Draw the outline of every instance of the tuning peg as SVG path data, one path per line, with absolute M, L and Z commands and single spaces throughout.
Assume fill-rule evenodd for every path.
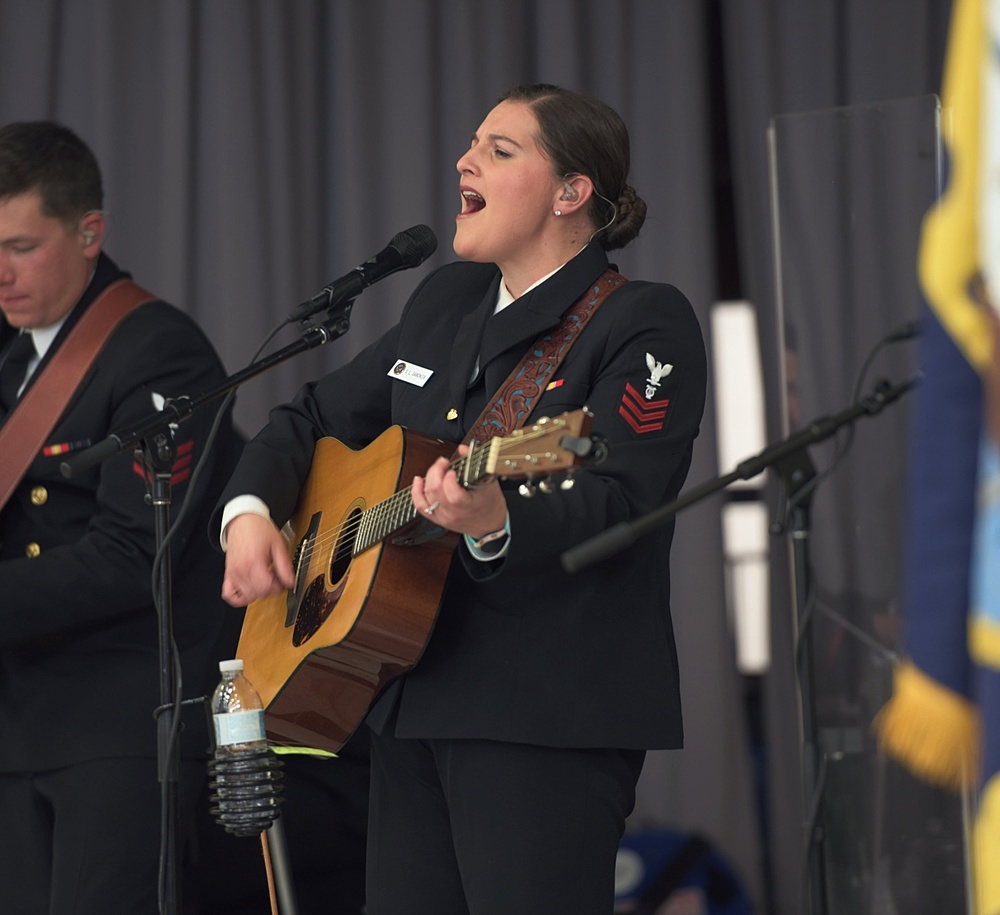
M 560 487 L 563 491 L 567 491 L 573 488 L 575 484 L 575 478 L 571 475 L 564 478 L 560 483 Z
M 528 481 L 519 485 L 518 491 L 521 496 L 525 498 L 532 498 L 536 492 L 536 487 L 534 483 L 530 481 Z
M 554 490 L 551 480 L 547 479 L 543 479 L 538 485 L 540 491 L 547 495 L 552 494 Z

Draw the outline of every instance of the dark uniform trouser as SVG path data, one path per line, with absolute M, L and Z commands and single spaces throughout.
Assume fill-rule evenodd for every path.
M 158 895 L 161 819 L 160 787 L 156 759 L 112 759 L 91 761 L 47 772 L 21 775 L 0 774 L 0 911 L 28 915 L 153 915 L 159 912 Z M 182 781 L 177 793 L 178 834 L 184 836 L 198 791 L 207 771 L 204 762 L 186 761 L 181 763 Z
M 479 740 L 416 740 L 373 734 L 367 882 L 367 915 L 528 915 L 535 914 L 610 915 L 613 908 L 615 859 L 627 816 L 634 806 L 635 790 L 645 751 L 559 749 Z

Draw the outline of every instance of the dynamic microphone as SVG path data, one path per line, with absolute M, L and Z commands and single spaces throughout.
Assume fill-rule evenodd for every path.
M 418 266 L 436 250 L 437 240 L 432 230 L 425 225 L 418 225 L 397 234 L 382 251 L 344 276 L 335 280 L 310 299 L 300 304 L 287 315 L 286 324 L 301 321 L 346 299 L 353 299 L 368 286 L 389 275 L 400 270 Z

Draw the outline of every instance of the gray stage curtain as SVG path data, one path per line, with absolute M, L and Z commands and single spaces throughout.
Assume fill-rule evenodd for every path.
M 599 95 L 621 111 L 633 133 L 633 183 L 650 206 L 645 232 L 618 260 L 625 275 L 674 283 L 688 294 L 708 331 L 708 309 L 718 297 L 712 139 L 710 23 L 721 17 L 743 293 L 758 305 L 764 338 L 771 433 L 778 432 L 765 133 L 774 113 L 936 91 L 947 3 L 940 0 L 379 0 L 0 0 L 0 122 L 51 117 L 72 126 L 92 145 L 103 165 L 113 228 L 107 250 L 143 284 L 192 313 L 210 334 L 231 372 L 244 366 L 267 334 L 293 306 L 383 247 L 395 232 L 420 222 L 430 225 L 441 242 L 428 267 L 449 260 L 452 219 L 459 206 L 455 162 L 502 87 L 517 81 L 550 81 Z M 768 903 L 738 674 L 724 611 L 718 499 L 686 510 L 676 537 L 674 615 L 681 654 L 687 745 L 682 753 L 650 754 L 632 826 L 657 825 L 702 832 L 726 854 L 750 887 L 761 911 L 800 912 L 798 769 L 788 631 L 780 621 L 775 630 L 776 672 L 767 679 L 775 889 Z M 392 323 L 425 267 L 389 278 L 357 299 L 350 335 L 247 384 L 238 398 L 237 421 L 249 435 L 265 421 L 268 407 L 290 396 L 301 382 L 342 363 Z M 709 410 L 697 448 L 690 484 L 715 477 L 714 417 Z

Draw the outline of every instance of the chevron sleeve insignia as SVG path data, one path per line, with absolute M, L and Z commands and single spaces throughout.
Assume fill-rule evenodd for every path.
M 626 383 L 625 389 L 619 409 L 619 414 L 638 435 L 663 430 L 670 398 L 653 400 L 647 399 L 630 383 Z

